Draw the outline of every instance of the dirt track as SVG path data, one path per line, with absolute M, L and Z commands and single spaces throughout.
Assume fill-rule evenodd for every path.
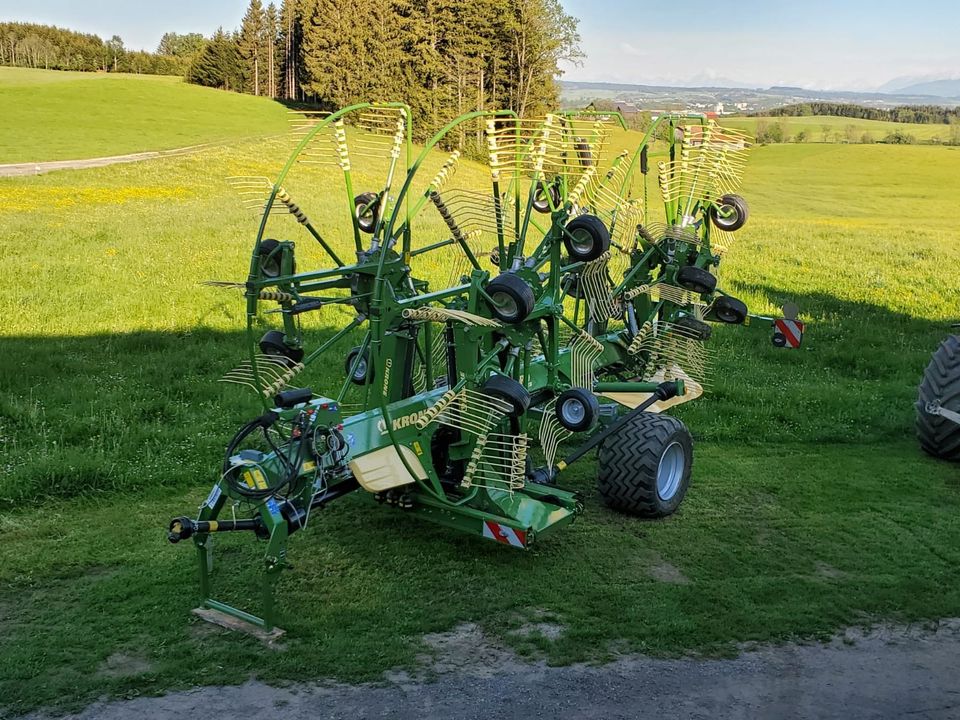
M 200 150 L 207 146 L 201 145 L 169 150 L 145 152 L 114 156 L 75 160 L 51 161 L 31 163 L 0 164 L 0 177 L 11 177 L 37 175 L 59 170 L 84 169 L 123 163 L 129 163 L 169 156 L 186 154 Z
M 430 682 L 417 681 L 400 672 L 388 675 L 383 685 L 300 684 L 276 689 L 252 680 L 240 686 L 200 688 L 159 697 L 96 703 L 72 718 L 87 720 L 144 720 L 217 714 L 254 720 L 283 718 L 445 718 L 701 718 L 712 720 L 743 718 L 842 718 L 849 720 L 888 718 L 943 720 L 960 716 L 960 620 L 949 620 L 934 630 L 915 627 L 882 628 L 865 633 L 853 630 L 828 644 L 787 645 L 750 651 L 733 660 L 625 658 L 609 665 L 556 667 L 518 662 L 507 650 L 483 645 L 484 638 L 475 626 L 463 626 L 450 633 L 424 640 L 439 653 L 430 669 L 438 675 Z

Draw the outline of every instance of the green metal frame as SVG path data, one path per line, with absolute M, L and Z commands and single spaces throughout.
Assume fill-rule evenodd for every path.
M 508 178 L 492 177 L 491 194 L 497 209 L 498 272 L 518 274 L 534 290 L 534 310 L 520 322 L 500 326 L 447 322 L 448 360 L 458 371 L 445 387 L 414 393 L 410 381 L 416 364 L 431 351 L 433 328 L 407 320 L 404 312 L 440 306 L 490 320 L 496 313 L 486 289 L 492 277 L 458 236 L 413 249 L 412 221 L 427 205 L 429 190 L 413 198 L 413 184 L 429 154 L 463 124 L 489 119 L 520 130 L 520 120 L 510 111 L 476 111 L 450 121 L 413 158 L 409 109 L 403 103 L 361 104 L 346 107 L 321 121 L 301 141 L 273 184 L 255 240 L 245 292 L 250 366 L 258 386 L 268 384 L 258 370 L 256 329 L 262 291 L 280 291 L 295 299 L 282 309 L 284 335 L 293 347 L 301 340 L 291 307 L 309 294 L 347 288 L 358 317 L 304 356 L 304 366 L 319 360 L 334 345 L 366 324 L 357 358 L 336 398 L 315 397 L 302 405 L 274 408 L 270 397 L 261 397 L 270 418 L 301 433 L 336 432 L 348 440 L 347 457 L 316 457 L 312 466 L 287 482 L 285 495 L 267 497 L 253 508 L 257 532 L 265 541 L 262 618 L 236 609 L 212 596 L 212 537 L 217 532 L 242 528 L 217 519 L 228 504 L 246 501 L 234 486 L 242 466 L 228 468 L 193 521 L 178 519 L 170 539 L 192 536 L 197 548 L 203 604 L 269 630 L 276 623 L 273 589 L 286 560 L 286 542 L 301 513 L 323 505 L 326 493 L 345 494 L 357 487 L 346 461 L 392 446 L 412 481 L 395 499 L 409 512 L 454 529 L 483 536 L 490 523 L 512 530 L 527 548 L 538 538 L 573 521 L 583 508 L 576 492 L 530 483 L 513 490 L 476 486 L 461 490 L 450 485 L 432 461 L 439 426 L 408 421 L 430 409 L 446 391 L 479 390 L 493 374 L 510 376 L 536 397 L 555 397 L 572 386 L 572 350 L 560 341 L 562 331 L 581 332 L 588 328 L 601 347 L 592 392 L 653 393 L 658 383 L 622 380 L 642 375 L 648 357 L 627 352 L 638 328 L 655 321 L 671 321 L 684 313 L 684 307 L 640 294 L 628 304 L 633 320 L 619 329 L 592 320 L 578 299 L 571 314 L 564 300 L 563 279 L 582 272 L 584 263 L 569 262 L 563 254 L 571 213 L 593 211 L 572 201 L 573 175 L 564 168 L 555 177 L 524 170 L 525 155 L 519 155 Z M 332 260 L 333 268 L 295 272 L 293 242 L 279 242 L 270 260 L 279 260 L 279 274 L 264 275 L 262 251 L 268 219 L 294 163 L 319 132 L 373 107 L 395 108 L 406 118 L 406 160 L 402 169 L 396 156 L 390 164 L 384 188 L 378 194 L 378 214 L 369 247 L 363 247 L 354 205 L 351 169 L 343 171 L 357 257 L 356 262 L 344 263 L 312 225 L 306 229 Z M 666 222 L 673 227 L 696 215 L 695 242 L 678 241 L 667 250 L 637 237 L 624 278 L 610 283 L 614 294 L 655 281 L 673 284 L 684 264 L 707 268 L 719 262 L 710 247 L 709 202 L 665 203 Z M 700 115 L 671 115 L 657 118 L 633 153 L 616 158 L 606 183 L 626 164 L 619 187 L 604 187 L 617 196 L 628 198 L 641 162 L 660 130 L 667 130 L 667 153 L 675 155 L 677 126 L 706 120 Z M 411 273 L 414 258 L 455 244 L 461 249 L 471 268 L 463 284 L 435 290 Z M 364 411 L 342 418 L 339 409 L 362 356 L 368 356 L 376 386 L 366 385 Z M 290 455 L 300 446 L 291 433 L 289 441 L 266 455 L 259 466 L 270 481 L 289 473 Z M 500 420 L 499 432 L 530 435 L 543 414 L 540 410 Z M 550 201 L 549 226 L 534 218 L 533 206 L 539 188 L 546 183 L 559 188 L 560 203 Z M 446 459 L 465 464 L 476 445 L 466 434 L 447 441 Z M 513 233 L 508 233 L 501 210 L 508 202 L 514 204 Z M 570 135 L 571 114 L 558 114 L 557 125 Z M 421 478 L 404 452 L 415 454 L 426 476 Z M 405 173 L 395 197 L 390 192 L 397 174 Z M 426 362 L 428 389 L 434 386 L 433 366 Z M 539 339 L 540 353 L 531 353 L 531 340 Z M 345 302 L 345 298 L 323 296 L 322 302 Z M 500 356 L 508 347 L 513 349 L 505 363 Z M 622 116 L 612 115 L 625 128 Z

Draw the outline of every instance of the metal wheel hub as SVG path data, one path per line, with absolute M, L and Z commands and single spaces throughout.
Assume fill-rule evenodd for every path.
M 664 451 L 660 459 L 657 472 L 657 491 L 659 498 L 663 501 L 669 501 L 675 496 L 680 486 L 685 470 L 686 461 L 682 446 L 678 441 L 673 441 Z
M 573 246 L 581 253 L 585 254 L 590 252 L 593 248 L 594 244 L 593 238 L 590 233 L 584 230 L 574 230 L 571 234 L 572 242 Z
M 716 219 L 716 224 L 721 227 L 727 227 L 734 224 L 738 218 L 738 212 L 736 207 L 732 205 L 722 205 L 718 212 Z
M 515 318 L 519 313 L 519 308 L 516 300 L 506 293 L 494 293 L 492 298 L 497 309 L 504 318 Z
M 569 399 L 564 402 L 560 409 L 560 413 L 566 423 L 570 425 L 575 426 L 582 422 L 586 414 L 586 408 L 583 403 L 575 399 Z
M 356 367 L 354 374 L 355 377 L 359 379 L 366 377 L 367 371 L 367 362 L 365 358 L 361 358 Z

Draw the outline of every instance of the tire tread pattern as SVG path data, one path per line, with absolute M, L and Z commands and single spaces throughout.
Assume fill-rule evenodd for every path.
M 682 501 L 688 487 L 692 462 L 692 442 L 688 430 L 681 421 L 671 416 L 651 413 L 641 413 L 604 441 L 600 448 L 599 457 L 598 489 L 605 503 L 612 508 L 633 515 L 655 518 L 672 514 Z M 688 452 L 684 476 L 675 496 L 665 504 L 657 494 L 657 474 L 660 458 L 667 444 L 679 435 L 685 438 Z
M 960 335 L 950 335 L 935 351 L 925 371 L 918 390 L 918 398 L 916 404 L 916 432 L 922 449 L 929 454 L 943 459 L 954 460 L 960 459 L 960 425 L 938 415 L 932 415 L 926 412 L 927 403 L 937 401 L 942 407 L 960 413 Z

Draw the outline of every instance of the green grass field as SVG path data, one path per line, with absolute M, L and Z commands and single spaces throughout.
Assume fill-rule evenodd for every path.
M 201 280 L 243 278 L 256 224 L 220 178 L 240 174 L 273 174 L 282 158 L 280 143 L 250 143 L 185 157 L 0 182 L 0 251 L 6 259 L 0 291 L 0 503 L 0 704 L 15 712 L 42 705 L 76 706 L 103 694 L 151 693 L 198 684 L 241 682 L 252 675 L 271 682 L 332 677 L 344 681 L 374 680 L 393 667 L 412 667 L 424 649 L 421 637 L 469 621 L 525 656 L 556 662 L 603 660 L 623 651 L 732 653 L 739 642 L 823 636 L 845 625 L 956 616 L 960 611 L 960 470 L 922 456 L 912 438 L 912 405 L 920 372 L 957 315 L 956 267 L 960 267 L 960 234 L 950 212 L 960 187 L 960 148 L 780 144 L 755 149 L 743 188 L 753 215 L 722 265 L 721 282 L 756 312 L 768 315 L 787 299 L 798 303 L 809 330 L 800 352 L 776 350 L 763 327 L 715 329 L 715 373 L 710 394 L 679 411 L 697 439 L 692 489 L 679 514 L 662 522 L 639 522 L 604 509 L 593 488 L 593 461 L 572 468 L 564 483 L 584 490 L 588 509 L 580 521 L 523 554 L 416 521 L 358 494 L 334 503 L 291 540 L 291 563 L 277 590 L 286 651 L 268 651 L 252 638 L 209 629 L 188 613 L 196 603 L 193 549 L 168 546 L 163 533 L 170 516 L 192 511 L 209 491 L 225 441 L 257 410 L 251 397 L 215 382 L 244 352 L 240 296 L 197 285 Z M 258 547 L 246 537 L 227 538 L 219 546 L 230 599 L 252 606 Z M 565 628 L 559 639 L 515 631 L 536 616 Z M 337 205 L 302 203 L 319 218 L 339 212 Z M 463 177 L 481 180 L 485 170 L 465 162 Z M 313 193 L 322 191 L 326 171 L 318 169 Z M 305 244 L 303 262 L 321 258 Z
M 191 85 L 176 77 L 101 74 L 0 67 L 0 138 L 0 164 L 88 158 L 176 148 L 285 132 L 287 124 L 285 107 L 270 100 Z
M 812 116 L 808 117 L 778 117 L 748 118 L 738 117 L 724 118 L 722 124 L 746 130 L 754 135 L 758 122 L 764 122 L 769 125 L 783 121 L 785 125 L 785 136 L 792 140 L 801 132 L 805 133 L 807 142 L 847 142 L 847 128 L 852 126 L 855 142 L 860 143 L 865 135 L 872 141 L 879 142 L 890 134 L 898 131 L 914 137 L 917 142 L 948 142 L 952 136 L 952 129 L 950 125 L 938 124 L 901 123 L 828 116 Z

